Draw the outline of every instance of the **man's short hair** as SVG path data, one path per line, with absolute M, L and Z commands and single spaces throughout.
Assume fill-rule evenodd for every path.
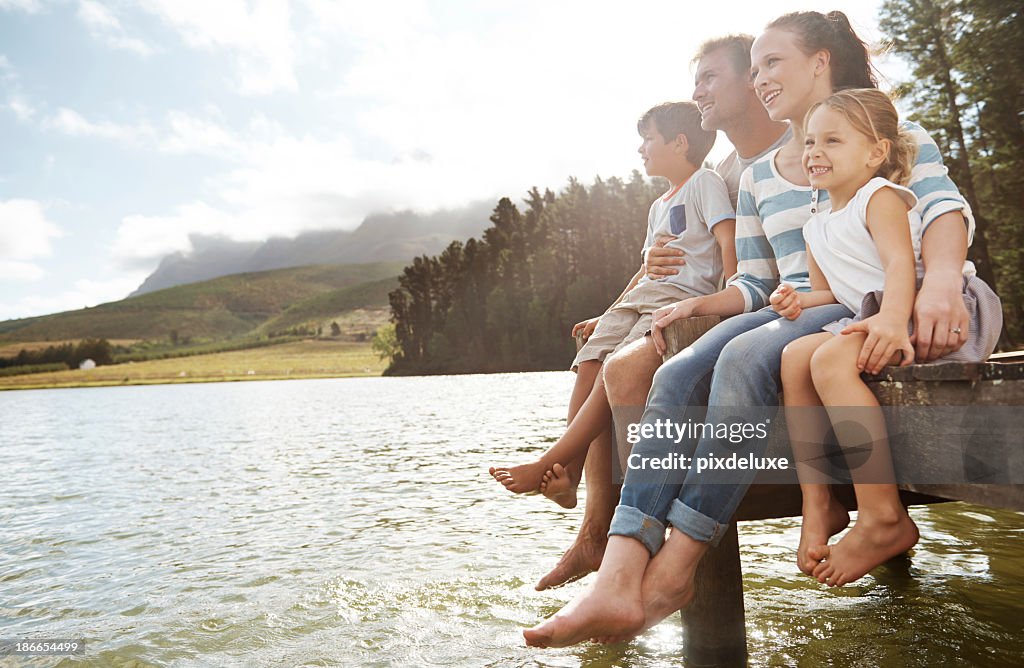
M 751 67 L 750 51 L 755 37 L 741 33 L 728 35 L 708 40 L 701 44 L 692 61 L 695 64 L 708 54 L 723 49 L 727 50 L 729 59 L 738 74 L 749 74 Z
M 637 126 L 638 132 L 642 135 L 652 122 L 667 144 L 681 134 L 687 136 L 688 146 L 686 158 L 691 164 L 699 167 L 715 142 L 716 132 L 702 129 L 701 124 L 701 115 L 697 105 L 692 102 L 666 102 L 651 108 L 638 120 Z

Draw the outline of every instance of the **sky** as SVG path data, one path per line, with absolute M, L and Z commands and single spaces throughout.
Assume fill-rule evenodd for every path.
M 844 10 L 862 37 L 877 41 L 877 0 L 827 4 L 777 0 L 630 3 L 538 0 L 358 2 L 321 0 L 0 0 L 0 320 L 81 308 L 127 297 L 169 252 L 189 252 L 192 233 L 252 241 L 314 229 L 354 229 L 368 214 L 407 209 L 427 212 L 505 195 L 518 202 L 530 187 L 561 189 L 569 178 L 624 177 L 640 167 L 635 121 L 646 109 L 663 101 L 689 99 L 693 86 L 692 54 L 704 39 L 734 32 L 756 33 L 774 17 L 795 9 Z M 901 64 L 885 57 L 877 62 L 883 74 L 899 79 Z M 721 134 L 710 158 L 723 157 L 731 148 Z

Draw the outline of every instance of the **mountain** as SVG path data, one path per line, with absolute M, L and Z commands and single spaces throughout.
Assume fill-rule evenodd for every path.
M 163 258 L 157 268 L 130 296 L 137 296 L 163 289 L 234 274 L 310 265 L 341 264 L 392 261 L 407 262 L 418 255 L 437 255 L 453 240 L 477 236 L 490 225 L 489 219 L 494 202 L 482 201 L 459 209 L 444 210 L 429 214 L 420 214 L 408 211 L 368 216 L 359 227 L 352 231 L 328 230 L 305 232 L 293 238 L 274 238 L 261 242 L 240 242 L 218 237 L 196 235 L 191 238 L 193 249 L 187 253 L 174 253 Z
M 31 318 L 0 322 L 0 341 L 59 341 L 92 337 L 112 339 L 142 339 L 153 340 L 171 338 L 214 340 L 246 335 L 271 334 L 291 327 L 311 325 L 313 330 L 325 320 L 359 309 L 384 313 L 388 307 L 387 292 L 395 286 L 404 264 L 399 261 L 362 264 L 307 266 L 233 275 L 152 292 L 85 309 Z

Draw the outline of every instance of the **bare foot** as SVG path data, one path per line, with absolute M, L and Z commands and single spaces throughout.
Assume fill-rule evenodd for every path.
M 820 562 L 812 574 L 819 582 L 833 586 L 842 586 L 860 578 L 877 566 L 905 552 L 915 545 L 919 538 L 918 528 L 904 510 L 894 521 L 883 521 L 861 513 L 853 528 L 835 545 L 822 545 L 808 548 L 808 557 Z
M 607 560 L 597 578 L 567 606 L 543 623 L 522 632 L 528 645 L 538 647 L 566 647 L 590 638 L 628 636 L 636 633 L 643 625 L 644 615 L 641 593 L 641 578 L 649 558 L 647 550 L 641 543 L 630 538 L 615 536 L 607 549 Z
M 673 528 L 668 539 L 648 566 L 644 574 L 642 588 L 645 616 L 643 631 L 652 628 L 673 613 L 686 607 L 692 601 L 694 594 L 694 578 L 697 567 L 708 547 L 707 543 L 702 543 Z
M 537 583 L 535 589 L 539 591 L 559 586 L 576 580 L 598 569 L 600 566 L 607 542 L 607 534 L 603 531 L 589 531 L 582 527 L 575 541 L 560 559 L 554 568 Z
M 827 545 L 829 539 L 847 527 L 850 520 L 849 514 L 844 507 L 840 504 L 829 493 L 828 500 L 824 506 L 818 503 L 804 506 L 800 540 L 797 553 L 797 561 L 799 569 L 807 575 L 811 575 L 819 562 L 808 555 L 809 548 Z
M 541 460 L 515 466 L 489 467 L 489 473 L 508 490 L 515 493 L 524 493 L 537 492 L 544 474 L 550 466 Z
M 527 644 L 536 647 L 563 647 L 575 644 L 593 637 L 629 634 L 635 633 L 643 624 L 643 609 L 638 591 L 627 597 L 623 592 L 600 587 L 596 581 L 584 592 L 551 618 L 536 627 L 524 630 L 523 634 Z
M 561 464 L 555 463 L 552 468 L 544 473 L 539 488 L 541 493 L 546 497 L 564 508 L 570 509 L 576 507 L 577 503 L 576 485 L 574 485 L 568 472 Z
M 615 643 L 627 641 L 652 628 L 671 615 L 689 605 L 694 597 L 694 578 L 696 569 L 708 546 L 672 528 L 669 538 L 650 562 L 644 572 L 641 591 L 644 610 L 644 621 L 640 628 L 629 634 L 615 634 L 594 638 L 597 643 Z

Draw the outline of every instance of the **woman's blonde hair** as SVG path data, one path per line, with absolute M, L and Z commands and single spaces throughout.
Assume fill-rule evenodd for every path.
M 886 93 L 874 88 L 844 89 L 833 94 L 823 101 L 815 104 L 808 111 L 804 120 L 804 129 L 814 111 L 820 107 L 825 106 L 842 114 L 855 129 L 876 142 L 886 138 L 891 145 L 885 160 L 876 174 L 900 185 L 905 185 L 909 179 L 917 154 L 918 148 L 907 132 L 900 128 L 898 114 L 890 98 Z

